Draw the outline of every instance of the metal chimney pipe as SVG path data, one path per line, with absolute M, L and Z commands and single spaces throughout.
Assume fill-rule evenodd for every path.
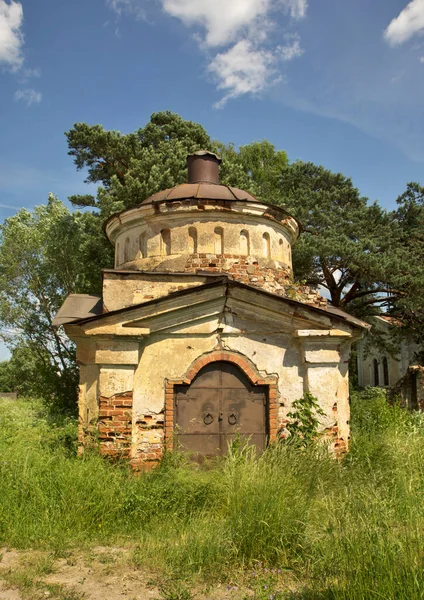
M 215 184 L 219 184 L 219 166 L 222 161 L 216 154 L 208 151 L 199 151 L 193 154 L 192 154 L 187 157 L 188 176 L 188 183 L 198 183 L 203 182 Z

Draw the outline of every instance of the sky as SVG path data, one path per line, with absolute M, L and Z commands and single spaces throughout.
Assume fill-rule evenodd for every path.
M 77 122 L 95 123 L 127 133 L 145 125 L 152 113 L 167 109 L 203 125 L 211 137 L 237 146 L 264 139 L 287 152 L 290 160 L 311 161 L 351 177 L 362 194 L 390 209 L 409 181 L 424 182 L 424 0 L 205 0 L 0 0 L 0 222 L 24 207 L 29 209 L 45 202 L 50 191 L 65 201 L 69 195 L 94 191 L 84 183 L 84 173 L 77 171 L 68 152 L 64 133 Z M 0 347 L 0 360 L 6 353 Z

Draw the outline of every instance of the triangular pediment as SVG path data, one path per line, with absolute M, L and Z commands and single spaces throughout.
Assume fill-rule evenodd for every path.
M 272 333 L 283 333 L 292 334 L 299 329 L 328 330 L 336 327 L 350 333 L 352 327 L 345 319 L 332 315 L 305 304 L 264 292 L 259 289 L 229 281 L 220 281 L 175 293 L 159 299 L 68 325 L 67 330 L 70 334 L 94 336 L 100 335 L 145 336 L 157 333 L 173 335 L 210 333 L 217 330 L 235 334 Z

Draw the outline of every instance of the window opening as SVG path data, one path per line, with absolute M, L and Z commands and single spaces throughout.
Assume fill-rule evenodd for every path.
M 170 230 L 168 229 L 163 229 L 161 232 L 161 255 L 170 255 L 171 253 L 171 237 Z
M 124 263 L 128 262 L 130 259 L 130 240 L 128 236 L 125 241 L 124 254 Z
M 285 256 L 284 242 L 283 239 L 280 239 L 279 242 L 279 250 L 280 260 L 284 262 Z
M 242 230 L 240 234 L 240 254 L 248 256 L 250 253 L 250 245 L 249 234 L 247 230 Z
M 387 357 L 384 357 L 383 360 L 383 374 L 384 386 L 389 386 L 389 376 L 388 361 Z
M 374 386 L 377 387 L 379 386 L 379 367 L 377 359 L 374 359 L 373 361 L 374 379 Z
M 198 252 L 197 235 L 197 231 L 195 227 L 190 227 L 188 232 L 189 234 L 188 245 L 189 243 L 189 253 L 191 254 L 196 253 Z
M 146 233 L 142 233 L 139 237 L 139 249 L 141 256 L 141 258 L 145 258 L 147 255 L 147 242 Z
M 265 257 L 270 258 L 271 254 L 270 249 L 270 237 L 269 233 L 264 233 L 263 236 L 263 252 Z
M 215 254 L 219 255 L 224 253 L 223 231 L 222 227 L 216 227 L 214 231 L 214 244 Z

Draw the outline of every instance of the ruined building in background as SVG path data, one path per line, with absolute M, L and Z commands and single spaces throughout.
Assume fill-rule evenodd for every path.
M 411 336 L 403 335 L 398 337 L 396 345 L 399 351 L 393 356 L 388 350 L 383 351 L 381 346 L 372 343 L 372 338 L 366 336 L 357 344 L 358 383 L 360 387 L 383 387 L 387 389 L 394 388 L 405 375 L 409 367 L 415 364 L 416 356 L 420 349 L 418 345 L 414 343 Z M 388 315 L 371 317 L 373 331 L 380 337 L 389 342 L 392 328 L 400 329 L 401 324 L 398 320 Z
M 357 345 L 357 355 L 358 383 L 361 388 L 369 386 L 385 388 L 390 398 L 401 398 L 402 403 L 411 410 L 424 410 L 424 368 L 421 363 L 423 351 L 422 345 L 417 344 L 410 333 L 402 331 L 402 324 L 399 320 L 388 315 L 379 315 L 371 318 L 373 332 L 377 334 L 377 337 L 386 341 L 397 350 L 394 354 L 389 352 L 388 349 L 383 350 L 382 345 L 374 342 L 372 337 L 364 336 Z M 397 329 L 399 333 L 395 338 L 396 342 L 393 341 L 393 329 Z
M 157 463 L 166 448 L 180 447 L 202 457 L 224 453 L 236 435 L 243 435 L 260 449 L 283 434 L 292 403 L 308 391 L 317 398 L 325 414 L 320 421 L 336 451 L 346 450 L 349 438 L 348 365 L 351 343 L 362 335 L 366 324 L 331 306 L 314 289 L 293 285 L 291 249 L 299 234 L 299 223 L 281 207 L 263 204 L 245 191 L 219 184 L 219 158 L 208 152 L 198 152 L 188 158 L 188 183 L 156 193 L 137 206 L 112 216 L 105 224 L 105 233 L 115 248 L 115 269 L 104 270 L 102 297 L 72 295 L 67 298 L 55 320 L 76 343 L 80 377 L 79 408 L 79 440 L 81 449 L 97 440 L 103 455 L 128 457 L 136 468 Z

